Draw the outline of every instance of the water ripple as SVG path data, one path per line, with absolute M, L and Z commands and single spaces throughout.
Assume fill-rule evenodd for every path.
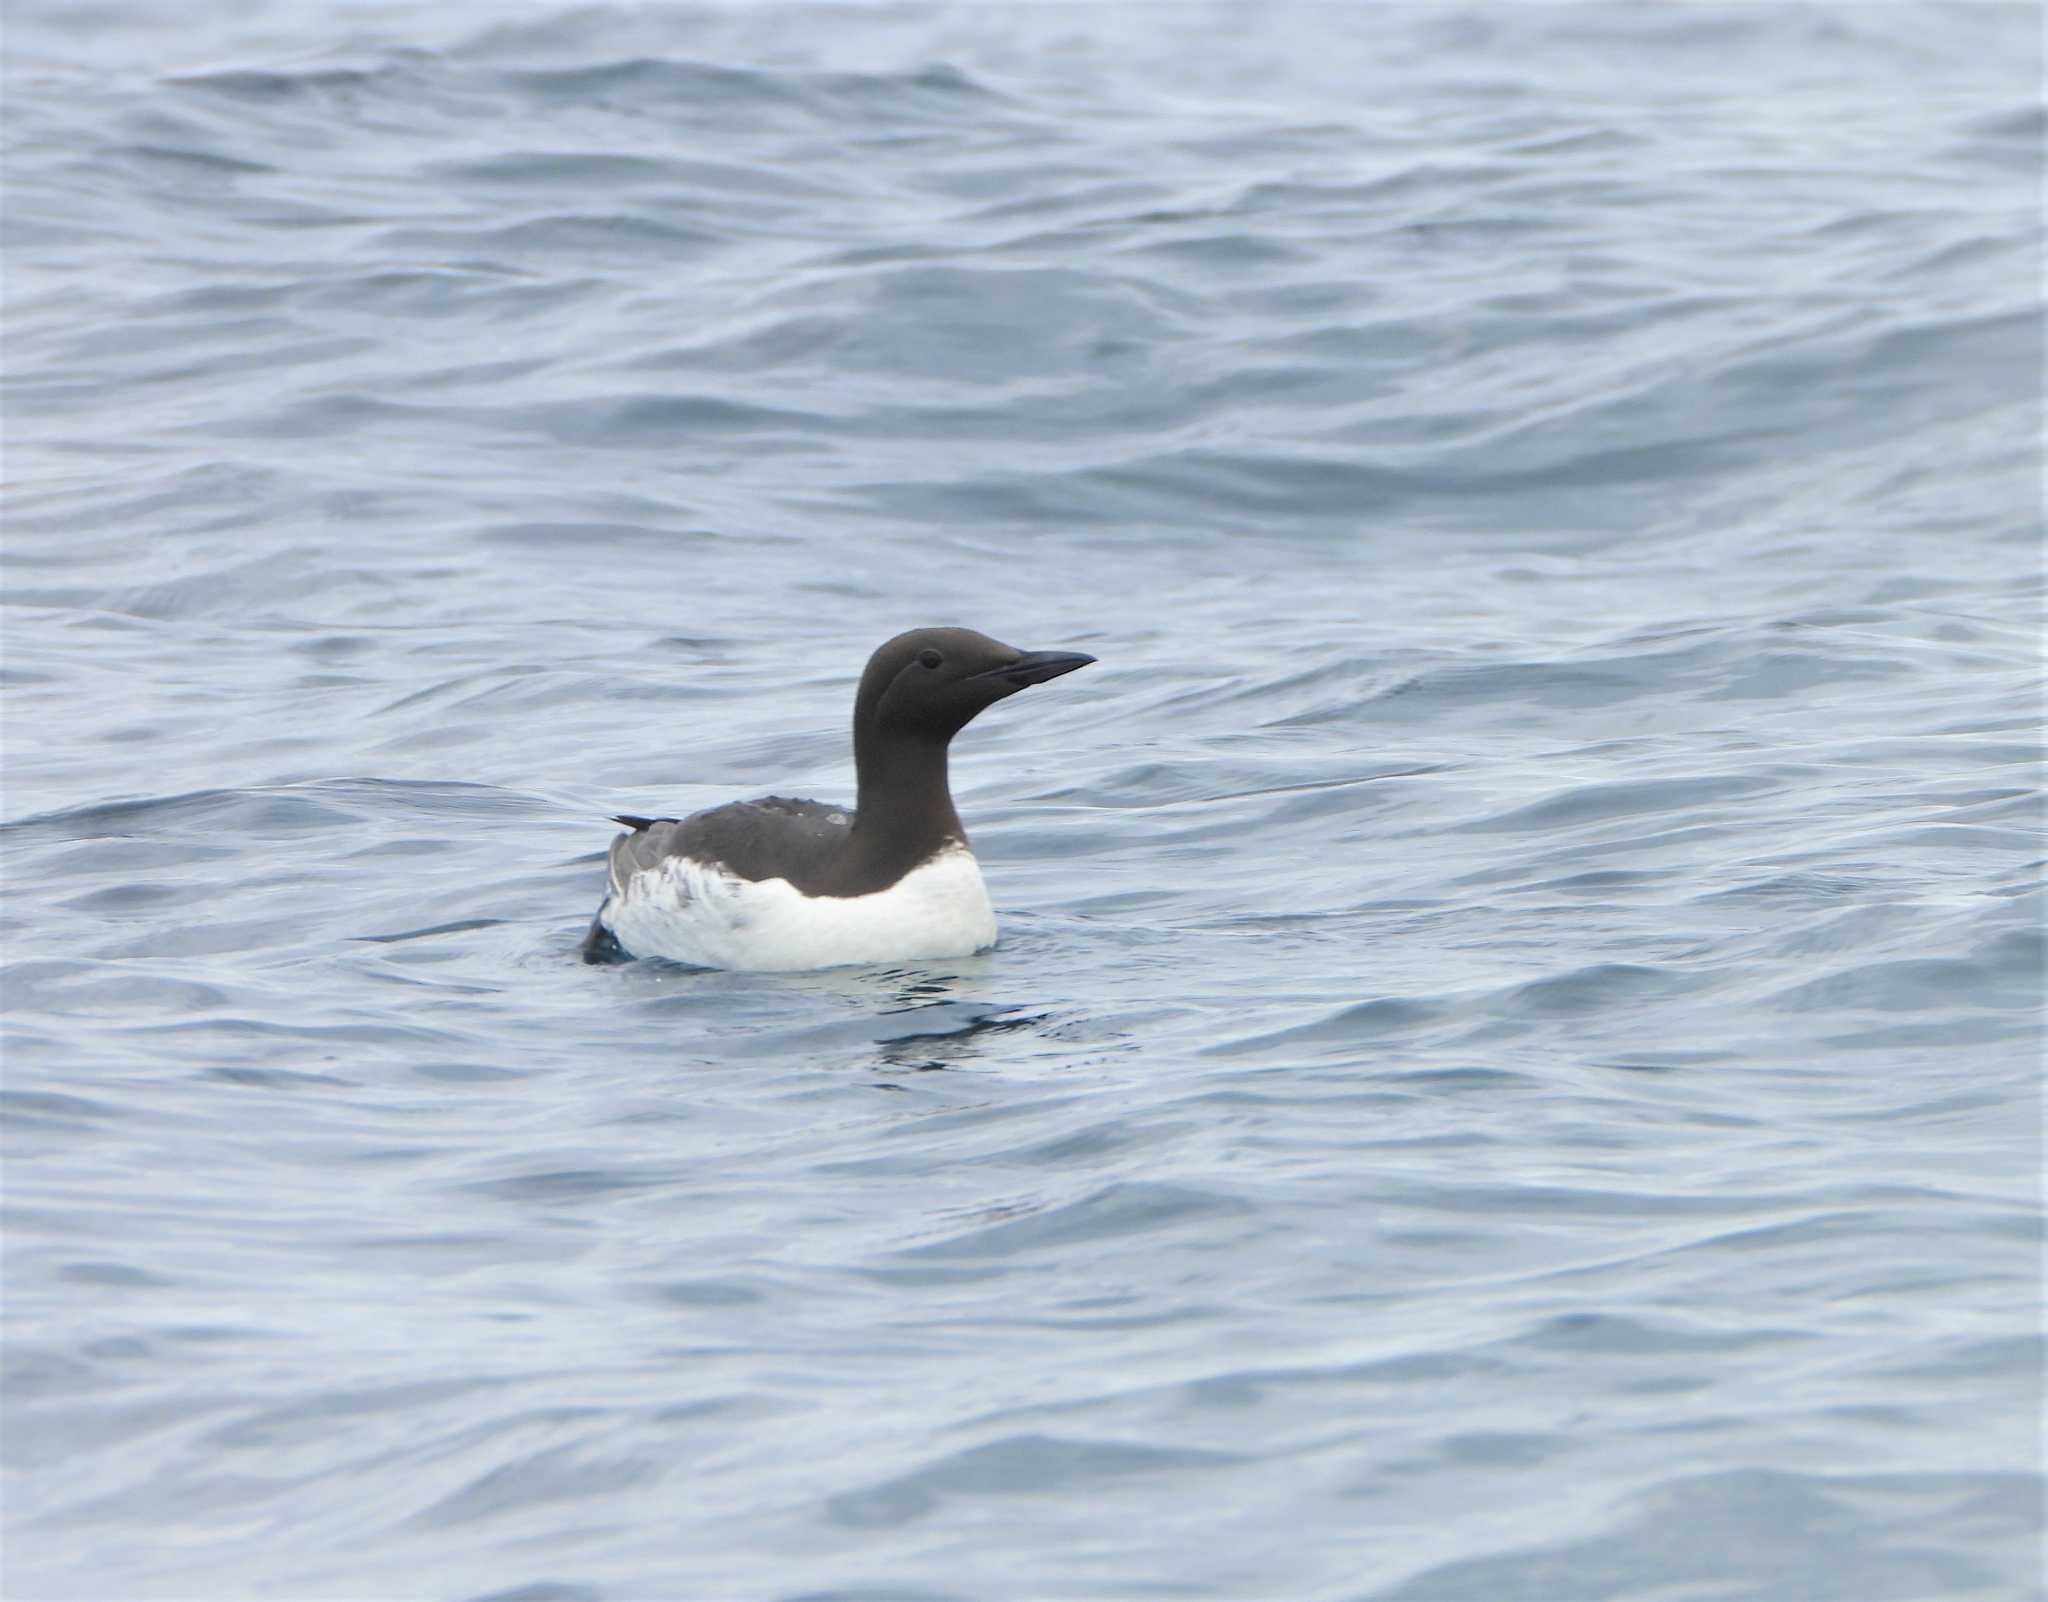
M 2006 1597 L 2038 1569 L 2042 851 L 2038 51 L 2013 8 L 1298 8 L 1092 8 L 505 6 L 71 6 L 31 0 L 9 19 L 5 869 L 8 1570 L 37 1596 L 954 1597 L 999 1582 L 1028 1595 Z M 959 963 L 779 976 L 578 963 L 614 812 L 682 809 L 770 789 L 850 802 L 849 685 L 878 638 L 932 620 L 1097 654 L 1091 673 L 993 710 L 954 745 L 954 787 L 1003 920 L 999 947 Z

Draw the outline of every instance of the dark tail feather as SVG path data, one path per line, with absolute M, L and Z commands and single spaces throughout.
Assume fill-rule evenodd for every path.
M 610 904 L 608 899 L 600 907 L 580 947 L 580 954 L 585 963 L 595 965 L 623 963 L 635 960 L 602 921 L 604 906 Z M 633 831 L 645 830 L 657 823 L 677 821 L 665 818 L 649 818 L 630 814 L 612 815 L 611 820 Z
M 634 960 L 609 929 L 602 923 L 602 905 L 579 949 L 582 959 L 586 964 L 603 965 L 622 963 Z

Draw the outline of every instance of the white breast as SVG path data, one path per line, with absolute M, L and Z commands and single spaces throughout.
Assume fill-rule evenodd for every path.
M 598 916 L 624 948 L 635 956 L 665 958 L 701 966 L 754 971 L 792 971 L 845 965 L 963 956 L 994 944 L 997 932 L 992 908 L 975 857 L 963 847 L 940 852 L 887 889 L 855 898 L 805 897 L 785 879 L 753 881 L 736 878 L 719 867 L 676 856 L 631 876 L 608 900 Z

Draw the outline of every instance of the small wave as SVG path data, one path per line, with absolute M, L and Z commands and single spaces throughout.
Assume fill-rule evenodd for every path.
M 972 1228 L 961 1233 L 900 1250 L 898 1257 L 919 1261 L 1004 1259 L 1022 1254 L 1172 1228 L 1193 1219 L 1246 1213 L 1246 1205 L 1227 1195 L 1196 1187 L 1154 1182 L 1137 1182 L 1112 1185 L 1079 1200 Z
M 1617 781 L 1576 787 L 1541 801 L 1458 826 L 1467 832 L 1544 833 L 1670 813 L 1680 820 L 1695 817 L 1701 809 L 1782 789 L 1780 782 L 1767 777 L 1732 774 L 1706 774 L 1667 779 Z
M 833 1521 L 858 1529 L 895 1528 L 932 1512 L 943 1501 L 963 1496 L 1028 1494 L 1124 1480 L 1132 1476 L 1219 1469 L 1246 1461 L 1241 1454 L 1214 1450 L 1021 1434 L 946 1455 L 917 1470 L 861 1490 L 836 1494 L 826 1504 Z
M 1392 997 L 1355 1003 L 1312 1023 L 1255 1036 L 1227 1041 L 1205 1048 L 1207 1054 L 1227 1057 L 1307 1050 L 1321 1056 L 1334 1052 L 1348 1053 L 1360 1047 L 1421 1032 L 1457 1017 L 1462 1009 L 1449 1001 L 1409 997 Z

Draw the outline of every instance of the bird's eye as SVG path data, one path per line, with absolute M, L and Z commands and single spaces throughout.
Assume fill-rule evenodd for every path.
M 942 655 L 936 650 L 927 648 L 919 653 L 918 661 L 925 669 L 935 669 L 942 665 L 943 659 Z

